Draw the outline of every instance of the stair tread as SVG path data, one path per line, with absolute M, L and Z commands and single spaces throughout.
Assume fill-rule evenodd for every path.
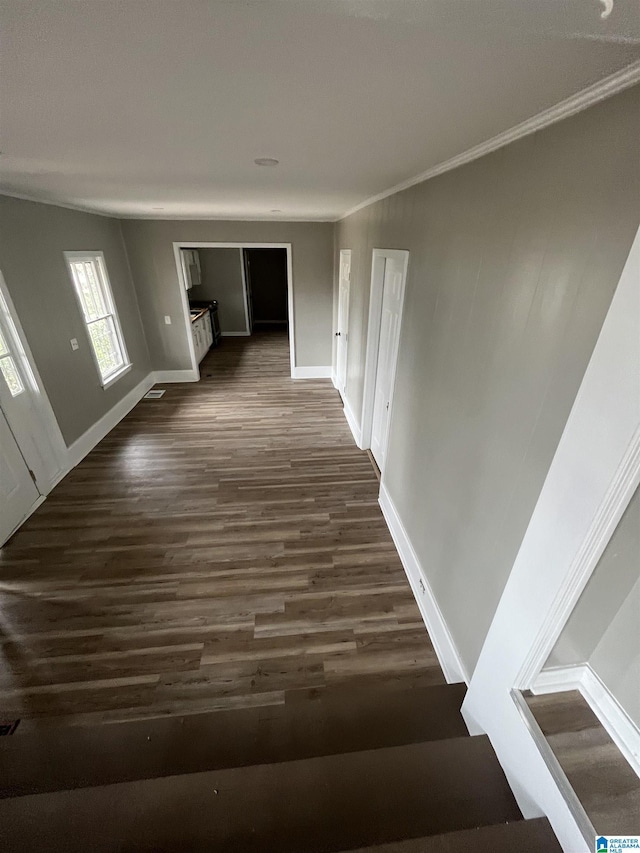
M 259 851 L 263 853 L 325 853 L 516 820 L 522 817 L 486 736 L 442 740 L 285 762 L 219 770 L 5 799 L 0 802 L 0 817 L 6 853 L 21 853 L 26 850 L 105 853 L 118 850 L 156 851 Z
M 180 717 L 157 718 L 89 727 L 46 729 L 0 740 L 0 760 L 3 770 L 0 782 L 0 797 L 13 796 L 243 766 L 293 760 L 467 735 L 467 730 L 459 710 L 464 696 L 464 685 L 441 685 L 408 690 L 380 691 L 365 689 L 328 691 L 301 701 L 239 710 L 219 711 Z
M 532 819 L 492 825 L 427 837 L 416 838 L 348 851 L 341 851 L 341 853 L 467 853 L 472 850 L 476 853 L 548 853 L 561 852 L 561 848 L 547 818 Z

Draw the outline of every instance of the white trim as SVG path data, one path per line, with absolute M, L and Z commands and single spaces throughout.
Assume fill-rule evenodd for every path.
M 331 379 L 331 366 L 303 366 L 293 368 L 292 379 Z
M 343 403 L 343 410 L 344 414 L 353 436 L 355 442 L 358 448 L 362 449 L 362 434 L 360 425 L 348 401 L 345 397 L 342 397 Z M 336 383 L 333 384 L 337 387 Z
M 184 316 L 190 330 L 191 322 L 186 287 L 180 261 L 180 248 L 236 248 L 240 249 L 261 248 L 285 248 L 287 255 L 288 322 L 291 378 L 300 378 L 293 375 L 296 368 L 294 299 L 293 294 L 294 285 L 293 274 L 292 243 L 262 242 L 240 242 L 174 241 L 173 245 L 179 284 L 182 293 Z M 189 330 L 189 344 L 192 355 L 192 367 L 197 370 L 196 356 L 191 332 Z
M 172 221 L 239 222 L 274 222 L 279 224 L 296 223 L 324 223 L 337 221 L 335 216 L 329 217 L 325 215 L 317 217 L 309 216 L 299 217 L 293 216 L 268 216 L 248 215 L 244 216 L 222 215 L 208 215 L 200 213 L 188 214 L 153 214 L 146 212 L 137 213 L 99 210 L 90 206 L 26 194 L 5 188 L 0 188 L 0 196 L 41 204 L 58 207 L 101 217 L 120 220 L 150 220 L 171 222 Z
M 193 370 L 186 369 L 182 370 L 175 370 L 155 371 L 150 374 L 154 384 L 163 384 L 178 383 L 197 382 L 200 378 L 199 371 L 194 372 Z
M 640 234 L 639 228 L 578 392 L 481 651 L 461 712 L 472 732 L 486 731 L 525 817 L 546 814 L 565 849 L 569 849 L 578 829 L 538 753 L 529 749 L 530 738 L 510 699 L 511 690 L 530 688 L 570 615 L 640 478 L 640 384 L 637 377 L 640 360 Z
M 40 494 L 25 514 L 7 536 L 0 539 L 0 547 L 4 547 L 20 528 L 45 501 L 47 496 Z M 63 474 L 60 478 L 62 479 Z
M 250 336 L 252 331 L 249 314 L 249 306 L 248 291 L 246 271 L 246 263 L 244 253 L 244 248 L 240 248 L 239 251 L 241 278 L 243 290 L 243 298 L 245 318 L 245 335 Z M 241 335 L 242 333 L 233 332 L 228 334 L 235 335 Z
M 155 384 L 153 374 L 149 374 L 111 409 L 81 436 L 68 447 L 68 464 L 66 473 L 78 464 L 137 404 L 147 392 Z
M 102 381 L 102 388 L 105 390 L 110 387 L 114 384 L 125 375 L 130 372 L 133 366 L 132 362 L 124 365 L 115 373 L 109 376 L 108 379 Z
M 379 503 L 384 517 L 394 542 L 442 669 L 448 683 L 470 682 L 461 657 L 423 569 L 393 502 L 384 484 L 380 488 Z
M 510 693 L 514 704 L 557 789 L 576 826 L 577 831 L 581 834 L 583 844 L 564 848 L 571 853 L 575 853 L 581 849 L 586 853 L 592 853 L 594 840 L 598 835 L 575 791 L 542 730 L 526 700 L 520 691 L 515 690 Z
M 405 250 L 373 249 L 372 256 L 371 277 L 365 367 L 363 400 L 361 422 L 361 445 L 363 449 L 370 449 L 375 395 L 375 389 L 385 273 L 386 259 L 393 259 L 402 263 L 403 269 L 400 304 L 400 320 L 397 338 L 392 359 L 393 363 L 391 368 L 392 378 L 390 392 L 388 426 L 383 457 L 382 478 L 384 471 L 391 423 L 399 347 L 402 330 L 402 323 L 409 257 L 409 252 Z
M 338 222 L 364 208 L 387 197 L 471 162 L 511 143 L 571 116 L 634 85 L 640 81 L 640 61 L 636 61 L 623 69 L 603 79 L 549 108 L 497 135 L 409 179 L 371 197 L 351 208 L 339 217 Z
M 539 674 L 535 682 L 530 688 L 531 692 L 538 695 L 576 690 L 581 690 L 583 675 L 583 671 L 587 664 L 576 664 L 567 666 L 553 667 L 542 670 Z
M 585 663 L 542 670 L 531 689 L 535 695 L 578 690 L 580 692 L 620 751 L 638 776 L 640 776 L 640 730 L 631 719 L 588 662 Z
M 226 332 L 221 332 L 221 337 L 243 337 L 250 336 L 252 332 L 246 331 L 228 331 Z
M 195 348 L 195 344 L 193 336 L 193 329 L 188 298 L 188 294 L 182 261 L 181 248 L 192 248 L 190 245 L 176 242 L 173 242 L 173 248 L 178 280 L 178 284 L 183 312 L 183 318 L 188 348 L 191 360 L 191 370 L 199 377 L 199 364 Z

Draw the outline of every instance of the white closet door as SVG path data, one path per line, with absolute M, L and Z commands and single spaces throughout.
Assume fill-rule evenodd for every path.
M 398 346 L 402 306 L 404 266 L 402 261 L 394 258 L 386 257 L 385 262 L 380 330 L 375 384 L 371 440 L 371 451 L 380 469 L 383 469 L 387 435 L 389 427 L 391 398 L 395 364 Z

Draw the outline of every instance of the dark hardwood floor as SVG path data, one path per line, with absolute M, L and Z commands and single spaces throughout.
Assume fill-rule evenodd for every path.
M 291 381 L 286 335 L 265 332 L 249 338 L 227 338 L 203 360 L 200 383 L 169 386 L 162 400 L 143 400 L 57 488 L 0 553 L 0 721 L 22 718 L 17 734 L 47 725 L 109 722 L 259 705 L 274 705 L 335 686 L 392 685 L 399 677 L 419 688 L 445 682 L 377 502 L 378 482 L 366 454 L 354 447 L 337 393 L 328 380 Z

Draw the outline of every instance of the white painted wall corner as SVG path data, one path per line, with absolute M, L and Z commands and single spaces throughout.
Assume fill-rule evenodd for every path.
M 469 678 L 455 643 L 417 556 L 387 489 L 383 484 L 380 491 L 379 503 L 395 544 L 442 669 L 448 683 L 469 682 Z

